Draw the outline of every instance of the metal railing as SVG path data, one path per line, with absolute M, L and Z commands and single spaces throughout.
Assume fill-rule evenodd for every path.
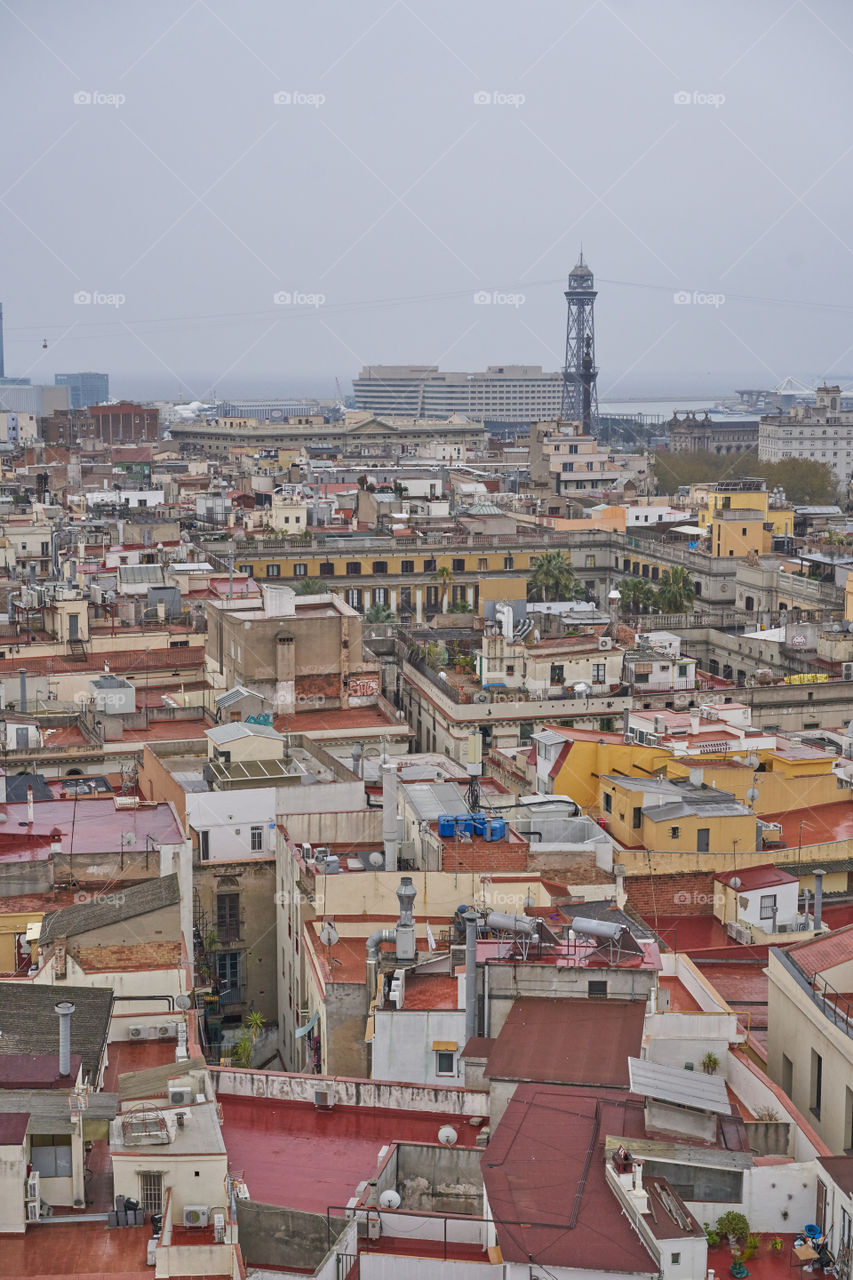
M 849 1037 L 853 1038 L 853 1006 L 847 998 L 839 993 L 821 974 L 815 974 L 812 980 L 813 999 L 827 1017 L 841 1030 Z

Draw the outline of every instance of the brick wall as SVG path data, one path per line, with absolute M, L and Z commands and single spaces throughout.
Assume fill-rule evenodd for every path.
M 687 872 L 678 874 L 631 876 L 625 878 L 625 886 L 628 904 L 643 916 L 656 912 L 660 915 L 713 915 L 714 872 Z
M 455 840 L 444 842 L 442 850 L 442 871 L 447 872 L 523 872 L 527 867 L 528 847 L 526 843 L 503 841 L 487 841 L 474 837 L 470 840 L 457 844 Z

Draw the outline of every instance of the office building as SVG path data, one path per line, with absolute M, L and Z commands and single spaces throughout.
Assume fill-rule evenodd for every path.
M 388 417 L 445 418 L 458 414 L 486 423 L 523 425 L 543 419 L 554 420 L 560 416 L 562 393 L 562 376 L 558 373 L 545 373 L 540 366 L 528 365 L 489 366 L 485 372 L 441 372 L 437 366 L 377 366 L 364 366 L 353 384 L 357 409 Z
M 841 408 L 841 391 L 838 385 L 822 385 L 816 389 L 816 405 L 795 405 L 790 412 L 762 416 L 759 426 L 759 456 L 762 461 L 775 462 L 790 458 L 797 458 L 824 463 L 830 467 L 839 481 L 846 485 L 853 473 L 853 411 Z
M 69 387 L 70 409 L 79 409 L 105 403 L 109 398 L 109 378 L 107 374 L 92 372 L 55 374 L 55 385 Z

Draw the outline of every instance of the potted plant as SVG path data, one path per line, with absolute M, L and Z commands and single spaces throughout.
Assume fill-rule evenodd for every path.
M 732 1248 L 741 1247 L 748 1241 L 750 1234 L 749 1224 L 744 1214 L 734 1210 L 729 1210 L 717 1220 L 716 1228 L 719 1233 L 728 1237 Z
M 769 1245 L 771 1251 L 780 1252 L 784 1249 L 784 1242 L 781 1237 L 775 1236 L 770 1240 Z
M 715 1074 L 719 1066 L 719 1058 L 713 1052 L 708 1051 L 701 1060 L 701 1064 L 703 1071 L 707 1074 Z

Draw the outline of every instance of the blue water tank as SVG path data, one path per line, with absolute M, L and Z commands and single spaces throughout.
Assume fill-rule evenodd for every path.
M 455 833 L 455 818 L 451 815 L 439 815 L 438 820 L 438 833 L 440 837 L 447 838 L 453 837 Z
M 463 834 L 472 835 L 474 831 L 474 820 L 471 814 L 464 814 L 456 817 L 456 827 L 459 834 Z
M 506 834 L 506 823 L 503 818 L 493 817 L 490 823 L 490 840 L 495 841 L 504 839 Z
M 485 836 L 486 831 L 487 817 L 484 813 L 477 813 L 473 815 L 473 833 L 482 837 Z

